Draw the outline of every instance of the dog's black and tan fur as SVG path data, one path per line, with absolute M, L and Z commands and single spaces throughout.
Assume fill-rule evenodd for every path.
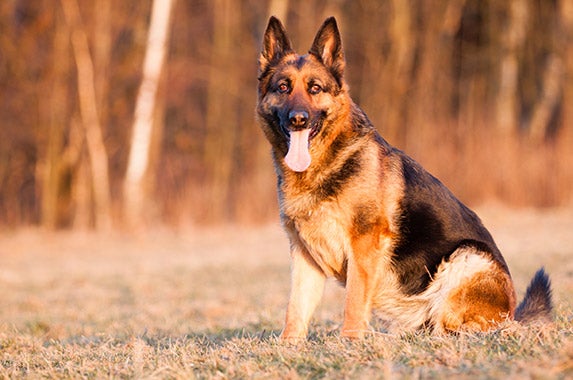
M 405 154 L 388 144 L 377 132 L 364 113 L 350 98 L 343 74 L 345 65 L 340 36 L 335 19 L 328 18 L 318 32 L 308 55 L 295 54 L 281 22 L 272 16 L 268 24 L 259 61 L 259 78 L 257 116 L 264 132 L 271 145 L 278 181 L 278 190 L 282 222 L 290 240 L 292 263 L 292 288 L 282 338 L 293 339 L 305 337 L 312 314 L 321 297 L 326 277 L 334 277 L 346 286 L 346 295 L 342 336 L 361 337 L 368 329 L 372 311 L 377 310 L 391 331 L 429 327 L 435 332 L 469 330 L 486 331 L 505 319 L 527 320 L 548 319 L 551 313 L 551 293 L 549 281 L 542 269 L 536 274 L 521 305 L 516 308 L 516 296 L 507 265 L 492 238 L 477 216 L 457 199 L 443 184 Z

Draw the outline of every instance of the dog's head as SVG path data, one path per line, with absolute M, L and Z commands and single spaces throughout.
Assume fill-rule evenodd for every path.
M 259 82 L 258 91 L 259 101 L 257 110 L 264 132 L 276 151 L 283 155 L 285 164 L 292 170 L 299 172 L 305 171 L 311 164 L 311 146 L 315 138 L 325 137 L 329 132 L 328 127 L 340 113 L 340 108 L 345 102 L 339 97 L 346 96 L 346 86 L 343 75 L 345 63 L 339 30 L 333 17 L 327 19 L 318 31 L 308 54 L 300 55 L 295 53 L 283 26 L 277 18 L 271 16 L 266 30 L 259 60 Z

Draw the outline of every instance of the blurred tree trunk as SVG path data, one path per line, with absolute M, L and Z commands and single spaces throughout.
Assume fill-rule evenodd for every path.
M 96 0 L 93 5 L 94 25 L 94 37 L 93 41 L 94 53 L 94 63 L 95 77 L 98 79 L 95 85 L 97 103 L 99 107 L 100 118 L 102 125 L 106 125 L 107 106 L 105 108 L 105 100 L 108 94 L 109 80 L 106 79 L 109 77 L 109 66 L 111 54 L 112 38 L 112 33 L 111 29 L 112 23 L 112 0 Z
M 465 0 L 455 0 L 453 1 L 441 1 L 423 2 L 418 11 L 419 19 L 424 21 L 418 25 L 417 67 L 415 73 L 414 98 L 409 107 L 413 117 L 409 124 L 412 128 L 407 132 L 406 139 L 408 146 L 415 152 L 424 150 L 428 143 L 432 127 L 444 124 L 452 119 L 452 105 L 455 87 L 452 78 L 453 68 L 452 53 L 454 49 L 454 38 L 460 24 L 462 12 Z
M 62 220 L 60 204 L 63 199 L 62 194 L 62 187 L 65 181 L 66 164 L 64 152 L 64 140 L 66 133 L 66 106 L 67 84 L 66 77 L 69 70 L 69 36 L 66 27 L 56 19 L 53 44 L 55 58 L 50 71 L 47 91 L 51 91 L 51 96 L 47 99 L 49 110 L 49 125 L 46 143 L 46 149 L 44 157 L 40 160 L 41 166 L 41 219 L 40 224 L 49 229 L 56 229 Z
M 87 229 L 94 225 L 94 196 L 92 188 L 92 182 L 89 153 L 85 150 L 85 135 L 80 121 L 73 117 L 70 123 L 68 142 L 65 155 L 73 170 L 71 181 L 71 193 L 73 212 L 71 223 L 74 229 Z
M 501 25 L 501 56 L 500 67 L 499 87 L 496 104 L 496 123 L 500 132 L 505 135 L 510 135 L 517 130 L 519 117 L 518 96 L 519 54 L 522 49 L 525 42 L 526 32 L 529 12 L 527 0 L 510 0 L 507 6 L 509 7 L 507 21 Z M 500 32 L 497 28 L 500 26 L 496 24 L 493 33 L 499 34 Z
M 213 4 L 213 42 L 211 48 L 211 60 L 209 72 L 206 112 L 206 132 L 204 146 L 204 162 L 209 178 L 209 189 L 207 219 L 211 221 L 228 221 L 231 217 L 231 177 L 234 165 L 234 151 L 237 134 L 238 123 L 235 117 L 237 100 L 240 95 L 239 91 L 237 75 L 231 75 L 236 65 L 235 55 L 240 45 L 239 41 L 241 13 L 237 0 L 215 0 Z
M 387 90 L 394 84 L 393 79 L 389 73 L 393 54 L 399 47 L 395 45 L 392 33 L 392 27 L 396 25 L 395 21 L 398 16 L 394 8 L 392 16 L 388 17 L 388 6 L 382 5 L 369 1 L 358 1 L 358 6 L 364 11 L 361 27 L 353 29 L 360 37 L 360 44 L 345 44 L 345 53 L 347 57 L 356 56 L 360 57 L 356 64 L 356 68 L 359 73 L 356 78 L 361 84 L 352 87 L 353 80 L 349 80 L 351 85 L 350 89 L 359 105 L 366 111 L 375 124 L 388 140 L 395 144 L 399 142 L 392 133 L 393 127 L 389 121 L 396 111 L 389 101 L 391 91 Z M 353 25 L 356 14 L 345 14 L 346 24 Z M 379 32 L 380 38 L 367 38 L 371 31 Z M 389 54 L 381 54 L 385 45 L 389 47 Z M 351 74 L 352 66 L 348 65 L 347 74 Z M 400 28 L 402 33 L 408 36 L 408 31 Z M 341 29 L 345 29 L 343 24 Z
M 560 103 L 562 91 L 563 65 L 561 60 L 556 53 L 550 53 L 545 65 L 544 74 L 542 78 L 542 86 L 540 96 L 534 107 L 529 127 L 529 135 L 531 140 L 537 143 L 542 142 L 546 136 L 552 117 Z
M 384 136 L 389 140 L 394 143 L 404 144 L 404 126 L 407 122 L 407 113 L 408 99 L 407 92 L 411 85 L 411 75 L 413 67 L 416 45 L 412 29 L 413 13 L 415 13 L 408 2 L 401 0 L 392 0 L 393 12 L 393 16 L 390 25 L 389 34 L 391 41 L 391 50 L 385 75 L 389 76 L 387 82 L 390 85 L 391 91 L 379 91 L 385 94 L 385 103 L 388 114 L 385 119 L 388 129 Z
M 149 198 L 152 187 L 149 179 L 154 177 L 148 172 L 153 168 L 151 157 L 154 144 L 153 138 L 162 135 L 153 129 L 161 128 L 162 124 L 153 118 L 156 110 L 156 97 L 166 54 L 171 13 L 175 0 L 154 0 L 152 8 L 145 56 L 143 66 L 143 75 L 136 103 L 128 163 L 123 190 L 124 214 L 125 220 L 128 225 L 134 227 L 138 225 L 148 217 Z
M 93 61 L 89 49 L 88 39 L 82 22 L 79 7 L 76 0 L 61 0 L 66 22 L 70 30 L 70 38 L 76 63 L 80 112 L 84 128 L 89 157 L 93 192 L 94 193 L 95 225 L 96 229 L 107 230 L 111 228 L 111 213 L 109 176 L 107 152 L 104 143 L 102 129 L 99 118 L 96 97 L 94 68 Z
M 561 42 L 563 58 L 564 66 L 563 102 L 563 128 L 568 130 L 565 134 L 565 136 L 573 137 L 573 1 L 569 0 L 559 0 L 559 18 L 561 29 L 558 35 L 562 36 Z
M 457 110 L 456 120 L 457 128 L 457 138 L 467 142 L 469 137 L 475 132 L 474 125 L 489 125 L 496 121 L 490 117 L 490 112 L 484 112 L 484 109 L 489 109 L 488 100 L 488 90 L 493 77 L 492 73 L 498 66 L 498 61 L 490 58 L 491 52 L 496 51 L 492 47 L 483 43 L 484 40 L 493 41 L 497 40 L 487 36 L 488 31 L 493 31 L 493 27 L 488 28 L 487 26 L 494 24 L 493 7 L 486 3 L 474 0 L 467 1 L 462 18 L 462 23 L 457 35 L 457 46 L 454 54 L 456 61 L 455 83 L 457 88 L 456 96 Z
M 102 128 L 108 124 L 108 108 L 106 101 L 108 95 L 109 77 L 109 67 L 111 48 L 111 0 L 96 0 L 93 4 L 94 25 L 92 35 L 95 98 L 100 124 Z M 73 216 L 73 229 L 86 229 L 93 225 L 94 194 L 91 188 L 92 179 L 90 175 L 90 156 L 85 152 L 83 135 L 80 126 L 73 120 L 69 135 L 68 151 L 74 152 L 75 158 L 73 164 L 75 165 L 72 182 Z M 111 182 L 111 173 L 109 176 Z

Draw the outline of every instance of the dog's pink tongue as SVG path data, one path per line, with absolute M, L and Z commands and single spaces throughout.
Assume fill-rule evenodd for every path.
M 311 162 L 310 154 L 308 148 L 308 143 L 310 131 L 310 127 L 299 131 L 290 131 L 290 140 L 289 149 L 285 157 L 285 162 L 291 170 L 298 172 L 303 172 L 308 168 Z

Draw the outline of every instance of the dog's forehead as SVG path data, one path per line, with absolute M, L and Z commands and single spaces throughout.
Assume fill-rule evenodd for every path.
M 329 72 L 319 60 L 311 54 L 300 55 L 293 53 L 284 57 L 275 70 L 275 79 L 278 79 L 277 75 L 281 77 L 288 76 L 298 77 L 300 76 L 304 77 L 311 76 L 315 77 L 320 75 L 326 79 L 329 75 Z
M 285 64 L 294 67 L 298 70 L 302 70 L 304 68 L 318 67 L 320 64 L 316 58 L 310 54 L 300 55 L 295 53 L 289 55 L 285 57 Z

